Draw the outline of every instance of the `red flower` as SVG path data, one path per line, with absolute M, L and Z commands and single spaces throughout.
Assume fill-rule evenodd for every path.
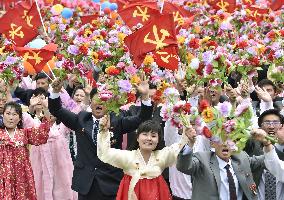
M 217 48 L 218 46 L 217 42 L 213 40 L 212 40 L 207 43 L 209 47 L 213 47 Z
M 202 129 L 203 135 L 207 138 L 211 138 L 212 137 L 212 133 L 209 128 L 205 126 L 204 128 L 203 126 L 203 131 Z
M 143 70 L 144 71 L 146 75 L 150 75 L 152 71 L 150 67 L 144 67 Z
M 101 31 L 100 33 L 104 39 L 107 35 L 107 32 L 105 31 Z
M 181 108 L 182 108 L 182 105 L 174 105 L 173 110 L 173 112 L 178 113 L 179 113 Z
M 200 63 L 198 69 L 196 71 L 197 74 L 201 76 L 203 75 L 203 70 L 205 66 L 203 63 Z
M 251 65 L 255 66 L 259 66 L 259 62 L 260 63 L 258 58 L 257 57 L 253 57 L 249 59 L 249 60 L 251 64 Z
M 65 55 L 59 53 L 55 56 L 57 56 L 58 60 L 62 60 L 64 56 Z
M 200 39 L 195 38 L 191 39 L 191 41 L 189 43 L 189 47 L 195 49 L 199 48 L 199 40 Z
M 190 113 L 191 108 L 191 104 L 189 103 L 185 103 L 183 107 L 183 111 L 188 114 Z
M 243 49 L 247 47 L 248 45 L 247 41 L 242 41 L 237 44 L 238 48 L 239 48 Z
M 199 112 L 204 112 L 202 111 L 210 106 L 207 100 L 203 99 L 199 102 Z
M 275 33 L 272 29 L 270 32 L 268 32 L 266 36 L 271 39 L 275 39 L 276 34 Z
M 88 48 L 85 46 L 83 45 L 79 47 L 79 50 L 81 54 L 86 55 L 88 54 Z
M 136 95 L 133 93 L 128 93 L 127 96 L 127 103 L 131 103 L 136 101 Z
M 153 101 L 156 103 L 160 103 L 162 95 L 162 91 L 158 90 L 157 90 L 153 96 Z
M 280 35 L 283 37 L 284 37 L 284 28 L 283 30 L 279 30 Z
M 5 45 L 4 52 L 12 52 L 13 50 L 13 45 L 11 44 L 7 44 L 9 45 Z

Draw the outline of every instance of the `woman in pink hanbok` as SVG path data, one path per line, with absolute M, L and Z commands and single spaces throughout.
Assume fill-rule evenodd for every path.
M 34 174 L 36 191 L 37 196 L 39 200 L 77 200 L 77 193 L 72 190 L 71 186 L 73 170 L 73 165 L 69 150 L 68 145 L 66 138 L 66 134 L 70 132 L 64 125 L 57 121 L 53 116 L 49 116 L 50 118 L 50 126 L 51 126 L 47 143 L 41 146 L 31 148 L 30 158 Z M 42 116 L 47 117 L 48 113 L 46 112 L 47 106 L 47 102 L 44 94 L 40 92 L 33 95 L 30 101 L 30 108 L 31 114 L 34 118 L 34 121 L 38 121 L 39 124 Z

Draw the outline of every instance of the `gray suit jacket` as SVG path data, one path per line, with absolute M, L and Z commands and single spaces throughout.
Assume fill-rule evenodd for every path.
M 187 174 L 192 176 L 193 185 L 192 194 L 192 200 L 219 200 L 219 190 L 221 182 L 220 172 L 219 165 L 218 161 L 214 152 L 205 152 L 191 153 L 184 156 L 181 152 L 178 156 L 177 169 L 183 173 Z M 257 200 L 257 195 L 250 189 L 254 183 L 252 172 L 263 169 L 264 163 L 264 156 L 259 156 L 249 157 L 245 152 L 241 152 L 241 153 L 233 155 L 231 158 L 232 162 L 232 166 L 241 187 L 244 193 L 243 195 L 243 199 L 253 200 Z

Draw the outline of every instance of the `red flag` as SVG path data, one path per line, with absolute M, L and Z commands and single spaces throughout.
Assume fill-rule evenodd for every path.
M 15 47 L 16 52 L 17 51 L 19 56 L 22 56 L 24 61 L 26 61 L 32 65 L 37 73 L 42 71 L 43 68 L 49 60 L 51 60 L 54 55 L 54 54 L 57 49 L 57 45 L 52 43 L 45 46 L 41 49 L 30 48 L 26 47 Z
M 258 23 L 262 21 L 263 21 L 263 20 L 266 14 L 267 15 L 269 13 L 269 9 L 264 9 L 256 7 L 249 7 L 248 10 L 250 18 Z
M 1 19 L 0 17 L 0 33 L 2 33 L 11 41 L 17 46 L 23 46 L 29 42 L 33 39 L 38 35 L 38 31 L 37 29 L 41 24 L 35 3 L 30 7 L 28 4 L 20 3 L 22 4 L 17 4 L 13 9 L 9 9 Z
M 158 65 L 159 66 L 174 71 L 178 69 L 178 65 L 179 59 L 178 55 L 177 46 L 175 45 L 170 45 L 172 46 L 165 47 L 165 48 L 158 51 L 153 52 L 155 61 Z
M 127 26 L 132 27 L 140 23 L 143 25 L 144 25 L 150 21 L 150 20 L 159 16 L 160 14 L 159 10 L 150 8 L 150 7 L 145 6 L 141 5 L 138 5 L 134 4 L 136 5 L 131 5 L 127 6 L 123 9 L 119 10 L 118 13 L 126 24 Z
M 174 21 L 176 25 L 177 26 L 181 26 L 185 24 L 186 19 L 191 17 L 194 16 L 194 13 L 191 12 L 176 4 L 168 2 L 164 2 L 163 10 L 162 11 L 163 13 L 172 14 L 174 17 Z M 157 9 L 157 3 L 155 2 L 141 2 L 140 4 L 144 6 L 146 6 L 153 9 Z
M 95 20 L 100 16 L 98 15 L 88 15 L 86 16 L 82 16 L 80 17 L 82 24 L 83 25 L 89 23 L 90 23 L 94 20 Z
M 271 0 L 271 3 L 270 8 L 275 11 L 280 9 L 284 4 L 284 0 Z
M 207 2 L 209 3 L 207 4 L 211 5 L 214 9 L 219 10 L 223 10 L 223 11 L 231 13 L 235 11 L 236 7 L 236 0 L 212 0 Z
M 161 15 L 142 27 L 142 28 L 130 35 L 125 38 L 125 43 L 133 56 L 134 61 L 137 65 L 141 65 L 146 54 L 146 53 L 159 50 L 164 48 L 170 45 L 177 45 L 175 26 L 172 15 L 167 14 L 165 15 Z
M 255 5 L 256 1 L 255 3 L 255 0 L 242 0 L 242 3 L 245 5 L 250 6 Z

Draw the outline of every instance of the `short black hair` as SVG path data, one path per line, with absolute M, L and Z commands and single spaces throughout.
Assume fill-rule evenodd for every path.
M 270 80 L 268 79 L 264 79 L 260 81 L 259 80 L 258 85 L 261 89 L 262 88 L 267 85 L 271 85 L 276 93 L 276 88 L 275 84 Z
M 97 94 L 97 88 L 93 88 L 90 93 L 90 98 L 92 101 L 93 97 Z
M 46 90 L 40 87 L 38 89 L 37 87 L 34 91 L 33 89 L 32 95 L 36 96 L 43 95 L 46 97 L 48 96 L 48 94 Z
M 71 97 L 73 98 L 77 90 L 84 90 L 84 87 L 80 85 L 76 87 L 75 88 L 72 93 L 72 96 Z
M 137 139 L 141 133 L 146 132 L 153 132 L 158 133 L 158 143 L 156 148 L 154 149 L 157 150 L 161 150 L 163 148 L 162 141 L 163 141 L 162 134 L 162 129 L 160 125 L 157 121 L 152 120 L 148 120 L 140 124 L 137 130 L 136 137 L 136 139 L 130 147 L 129 150 L 137 150 L 139 148 L 139 144 L 137 140 Z
M 268 115 L 275 115 L 279 117 L 281 124 L 284 124 L 284 118 L 282 114 L 281 114 L 279 110 L 275 109 L 270 109 L 265 111 L 259 116 L 258 121 L 258 126 L 261 127 L 261 125 L 263 122 L 264 117 Z
M 5 113 L 6 109 L 10 107 L 15 109 L 16 112 L 19 116 L 20 120 L 17 126 L 17 128 L 22 129 L 23 127 L 23 116 L 22 109 L 21 105 L 13 101 L 6 103 L 3 110 L 3 113 Z M 3 124 L 1 128 L 3 128 L 4 130 L 5 127 L 3 122 Z
M 39 80 L 40 79 L 48 78 L 48 76 L 44 73 L 41 72 L 37 74 L 34 79 L 35 79 L 35 81 Z

